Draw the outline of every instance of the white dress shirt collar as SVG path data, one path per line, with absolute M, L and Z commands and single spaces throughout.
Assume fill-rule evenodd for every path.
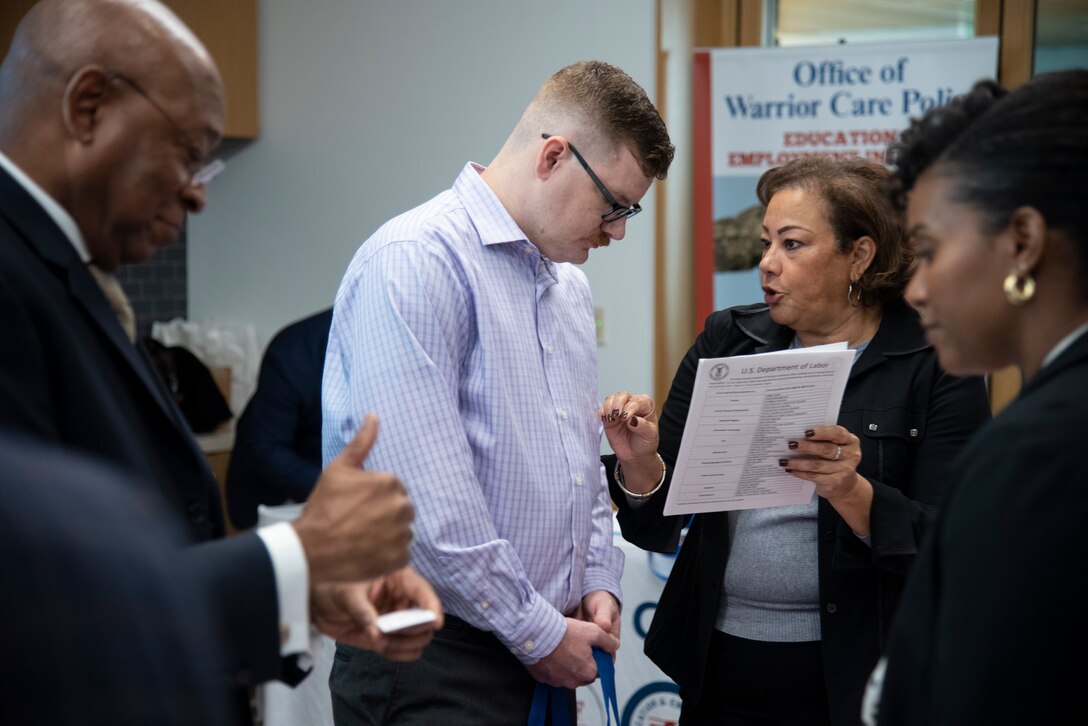
M 1088 323 L 1077 328 L 1062 339 L 1048 354 L 1044 359 L 1041 368 L 1044 368 L 1051 363 L 1063 352 L 1067 349 L 1083 335 L 1088 333 Z
M 55 200 L 2 152 L 0 152 L 0 166 L 12 176 L 40 205 L 50 217 L 65 234 L 82 260 L 86 263 L 90 262 L 91 258 L 84 239 L 73 217 Z

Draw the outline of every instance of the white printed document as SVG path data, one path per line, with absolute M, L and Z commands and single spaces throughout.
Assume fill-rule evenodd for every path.
M 829 345 L 742 356 L 700 360 L 682 442 L 663 513 L 670 515 L 768 507 L 809 502 L 816 485 L 787 474 L 777 461 L 797 455 L 787 447 L 788 441 L 803 439 L 805 431 L 821 424 L 835 424 L 855 353 L 842 342 Z

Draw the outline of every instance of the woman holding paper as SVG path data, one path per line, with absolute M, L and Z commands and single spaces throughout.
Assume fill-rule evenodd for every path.
M 664 516 L 663 509 L 684 430 L 699 359 L 751 354 L 845 341 L 856 354 L 836 425 L 814 425 L 782 443 L 792 453 L 778 461 L 786 475 L 813 482 L 818 496 L 806 504 L 695 515 L 663 593 L 646 640 L 645 651 L 681 688 L 683 724 L 857 724 L 865 681 L 882 652 L 888 628 L 906 574 L 945 485 L 950 460 L 990 414 L 985 388 L 980 378 L 955 378 L 943 373 L 918 324 L 918 315 L 901 299 L 913 259 L 895 215 L 881 188 L 889 173 L 881 164 L 857 159 L 806 158 L 766 172 L 756 190 L 765 208 L 761 269 L 764 303 L 714 312 L 677 370 L 659 424 L 652 399 L 620 392 L 606 398 L 600 412 L 614 454 L 605 461 L 624 537 L 645 549 L 673 553 L 689 516 Z
M 953 485 L 910 579 L 889 646 L 879 724 L 1049 724 L 1070 722 L 1084 685 L 1083 654 L 1088 645 L 1083 602 L 1088 598 L 1084 541 L 1088 523 L 1088 479 L 1081 447 L 1088 414 L 1088 168 L 1088 69 L 1040 75 L 1008 94 L 992 82 L 981 82 L 957 102 L 926 114 L 902 135 L 896 158 L 897 197 L 918 253 L 919 266 L 906 290 L 944 367 L 956 373 L 977 373 L 1018 365 L 1025 379 L 1019 396 L 973 439 L 953 467 Z

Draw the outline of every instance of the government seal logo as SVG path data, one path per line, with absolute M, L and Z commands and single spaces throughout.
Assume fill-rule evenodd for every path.
M 653 682 L 644 686 L 634 693 L 628 700 L 621 718 L 621 726 L 678 726 L 681 707 L 681 701 L 678 694 L 678 687 L 670 682 Z
M 720 381 L 726 378 L 729 374 L 729 366 L 725 363 L 720 363 L 714 365 L 709 372 L 710 379 L 714 381 Z

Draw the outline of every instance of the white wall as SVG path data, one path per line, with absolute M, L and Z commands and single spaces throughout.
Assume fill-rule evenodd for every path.
M 692 57 L 695 17 L 693 0 L 662 0 L 661 27 L 662 52 L 666 55 L 664 67 L 666 96 L 662 105 L 666 112 L 665 118 L 676 152 L 665 189 L 664 210 L 664 252 L 662 303 L 664 333 L 655 343 L 665 351 L 659 359 L 664 370 L 656 372 L 658 406 L 662 406 L 677 367 L 692 343 L 694 336 L 693 212 Z
M 654 96 L 654 0 L 460 0 L 260 0 L 259 13 L 261 136 L 253 143 L 224 145 L 227 169 L 210 185 L 207 211 L 191 220 L 189 230 L 189 318 L 254 324 L 262 345 L 284 324 L 330 304 L 352 253 L 382 222 L 449 187 L 466 161 L 490 162 L 540 84 L 555 70 L 578 59 L 597 58 L 623 67 Z M 585 266 L 597 305 L 605 311 L 605 344 L 600 350 L 600 380 L 603 393 L 620 388 L 649 392 L 652 383 L 653 247 L 654 213 L 651 193 L 642 201 L 646 212 L 629 223 L 626 239 L 594 254 Z

